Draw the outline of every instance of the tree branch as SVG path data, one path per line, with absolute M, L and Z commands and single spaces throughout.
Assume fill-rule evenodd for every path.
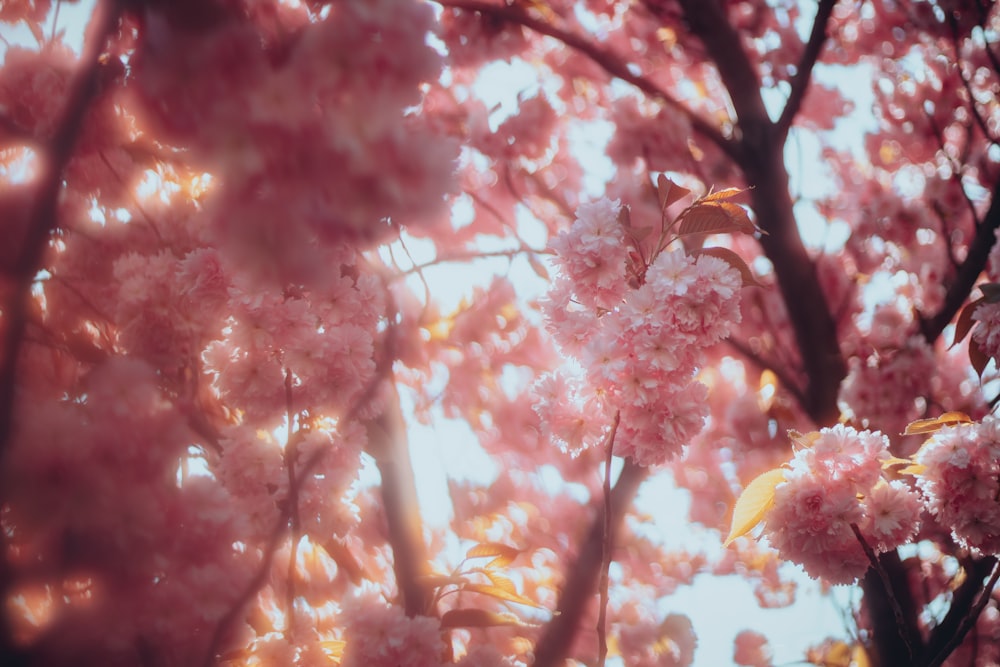
M 974 561 L 966 569 L 966 578 L 953 595 L 948 612 L 943 620 L 931 633 L 928 643 L 928 655 L 932 657 L 927 666 L 939 665 L 957 648 L 974 624 L 990 597 L 1000 573 L 995 556 L 988 556 Z M 983 586 L 983 579 L 992 571 L 993 573 L 987 585 Z M 977 592 L 980 598 L 976 602 Z
M 694 33 L 702 40 L 728 91 L 738 118 L 738 148 L 735 152 L 736 160 L 751 188 L 752 205 L 760 226 L 768 233 L 759 240 L 764 252 L 774 267 L 778 283 L 796 339 L 800 359 L 808 380 L 802 408 L 821 426 L 836 422 L 839 416 L 837 398 L 840 382 L 846 375 L 846 365 L 840 351 L 835 322 L 820 284 L 816 269 L 805 248 L 797 228 L 783 155 L 784 137 L 770 120 L 760 94 L 759 78 L 742 48 L 740 35 L 734 30 L 718 0 L 679 0 L 686 18 Z
M 862 582 L 865 606 L 872 624 L 872 640 L 874 644 L 875 664 L 881 667 L 893 667 L 897 665 L 914 665 L 924 653 L 924 646 L 918 630 L 917 608 L 907 576 L 906 570 L 896 551 L 882 553 L 877 557 L 880 568 L 869 568 Z M 916 661 L 912 656 L 918 656 Z
M 0 290 L 2 290 L 0 355 L 0 456 L 8 446 L 13 434 L 14 405 L 17 392 L 17 365 L 32 300 L 31 286 L 39 269 L 51 234 L 58 226 L 58 201 L 63 182 L 63 173 L 70 160 L 91 102 L 99 91 L 100 57 L 117 26 L 123 8 L 121 0 L 107 0 L 98 3 L 88 25 L 79 67 L 66 93 L 65 104 L 50 142 L 38 148 L 41 166 L 39 178 L 35 186 L 35 196 L 28 213 L 28 226 L 16 262 L 10 275 L 0 277 Z M 11 666 L 25 664 L 29 658 L 27 650 L 16 646 L 12 640 L 10 624 L 6 614 L 0 614 L 0 662 Z M 6 600 L 11 583 L 11 574 L 6 556 L 0 553 L 0 599 Z M 0 550 L 5 554 L 4 539 L 0 536 Z
M 948 286 L 941 309 L 929 318 L 920 317 L 920 330 L 929 344 L 934 342 L 964 304 L 974 286 L 976 281 L 986 266 L 989 254 L 995 242 L 995 232 L 1000 226 L 1000 180 L 993 188 L 991 204 L 981 224 L 977 226 L 975 235 L 964 260 L 960 266 L 954 279 Z
M 735 158 L 733 142 L 722 135 L 719 129 L 685 106 L 667 91 L 641 75 L 634 74 L 620 57 L 609 50 L 602 48 L 590 38 L 575 34 L 533 16 L 518 4 L 496 4 L 480 0 L 436 0 L 441 6 L 476 12 L 488 17 L 523 26 L 533 31 L 556 39 L 569 48 L 589 58 L 612 76 L 631 84 L 651 97 L 660 100 L 686 117 L 695 132 L 713 143 L 731 158 Z
M 800 109 L 812 78 L 812 72 L 827 38 L 827 25 L 837 0 L 820 0 L 809 38 L 802 55 L 796 66 L 796 72 L 790 81 L 791 91 L 788 99 L 776 124 L 777 134 L 784 140 L 795 117 Z
M 397 585 L 406 614 L 411 616 L 428 614 L 432 597 L 423 582 L 428 572 L 428 562 L 413 471 L 406 434 L 406 430 L 397 394 L 393 384 L 391 395 L 382 414 L 368 422 L 368 450 L 374 457 L 381 476 L 381 489 L 390 542 L 393 554 L 393 565 Z
M 555 667 L 562 664 L 577 632 L 588 603 L 597 590 L 603 559 L 605 522 L 604 513 L 599 511 L 594 518 L 575 562 L 566 568 L 567 576 L 556 614 L 547 625 L 535 648 L 535 661 L 533 667 Z M 618 529 L 642 482 L 648 474 L 648 469 L 627 460 L 611 493 L 611 510 L 608 523 L 610 534 L 607 541 L 612 546 Z

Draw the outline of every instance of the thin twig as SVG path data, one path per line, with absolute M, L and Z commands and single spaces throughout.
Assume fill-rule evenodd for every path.
M 609 432 L 605 441 L 606 456 L 603 489 L 603 498 L 604 502 L 603 515 L 602 566 L 599 585 L 600 603 L 597 627 L 599 648 L 598 667 L 604 667 L 608 651 L 606 619 L 609 596 L 609 571 L 612 558 L 613 545 L 612 540 L 612 499 L 611 471 L 615 437 L 620 420 L 620 412 L 616 412 Z
M 298 483 L 295 470 L 297 455 L 297 433 L 294 429 L 294 421 L 291 371 L 286 367 L 284 371 L 284 387 L 286 406 L 286 441 L 284 451 L 284 459 L 289 485 L 286 501 L 291 533 L 290 550 L 287 572 L 285 637 L 289 642 L 293 641 L 294 613 L 294 601 L 296 596 L 295 577 L 298 544 L 301 537 L 301 529 L 299 513 Z
M 776 125 L 779 136 L 785 136 L 800 109 L 812 78 L 812 71 L 821 53 L 827 37 L 827 25 L 837 0 L 820 0 L 809 38 L 802 55 L 796 66 L 796 72 L 790 81 L 791 91 Z
M 720 133 L 719 129 L 681 103 L 667 91 L 645 77 L 633 73 L 618 55 L 599 46 L 592 38 L 575 34 L 531 15 L 518 4 L 494 4 L 478 0 L 436 0 L 442 6 L 476 12 L 486 16 L 526 27 L 536 32 L 556 39 L 569 48 L 589 58 L 612 76 L 631 84 L 652 97 L 661 100 L 668 106 L 682 113 L 690 122 L 693 130 L 715 144 L 726 154 L 733 158 L 734 144 Z

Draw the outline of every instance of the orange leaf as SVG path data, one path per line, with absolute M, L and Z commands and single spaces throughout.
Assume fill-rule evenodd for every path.
M 683 213 L 677 231 L 679 235 L 723 233 L 741 232 L 746 233 L 753 233 L 757 229 L 750 220 L 746 210 L 740 206 L 726 202 L 697 203 Z
M 517 590 L 516 586 L 512 580 L 495 572 L 487 571 L 482 572 L 488 577 L 494 586 L 508 592 L 517 594 Z
M 480 609 L 466 608 L 450 610 L 441 617 L 441 628 L 514 626 L 529 627 L 529 625 L 523 622 L 512 614 L 492 612 Z
M 911 422 L 906 426 L 903 434 L 908 435 L 932 433 L 936 432 L 945 426 L 949 426 L 964 423 L 971 423 L 972 419 L 967 415 L 961 412 L 947 412 L 935 418 L 922 419 Z
M 720 247 L 701 248 L 691 253 L 693 257 L 704 255 L 712 256 L 725 262 L 740 273 L 742 280 L 742 286 L 763 287 L 755 278 L 746 262 L 735 252 L 726 248 Z
M 495 557 L 484 567 L 488 568 L 502 567 L 511 563 L 521 552 L 521 550 L 501 543 L 488 542 L 478 544 L 469 549 L 465 558 Z
M 519 594 L 515 591 L 503 587 L 492 585 L 468 583 L 462 586 L 461 590 L 490 596 L 501 600 L 538 608 L 543 608 L 541 605 L 526 597 Z
M 689 189 L 677 185 L 661 173 L 657 178 L 657 189 L 661 212 L 665 211 L 669 206 L 690 193 Z
M 744 190 L 737 188 L 726 188 L 721 190 L 708 193 L 703 197 L 699 199 L 699 202 L 709 202 L 729 199 L 742 193 Z
M 764 517 L 773 505 L 776 486 L 785 480 L 785 472 L 781 467 L 763 473 L 750 482 L 737 500 L 734 509 L 730 532 L 723 545 L 728 546 L 736 539 L 752 530 Z

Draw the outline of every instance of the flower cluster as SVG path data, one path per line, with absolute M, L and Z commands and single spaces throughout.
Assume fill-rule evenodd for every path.
M 542 381 L 537 409 L 549 433 L 565 450 L 576 451 L 593 444 L 594 429 L 586 424 L 610 422 L 609 415 L 621 414 L 615 444 L 615 454 L 632 458 L 642 466 L 667 462 L 702 427 L 707 414 L 706 387 L 694 379 L 708 346 L 728 336 L 732 326 L 740 321 L 739 303 L 741 279 L 737 271 L 718 258 L 707 255 L 693 257 L 680 250 L 661 252 L 650 261 L 640 285 L 630 289 L 627 277 L 628 251 L 620 218 L 621 202 L 604 199 L 580 207 L 575 223 L 552 242 L 560 273 L 545 305 L 547 327 L 562 351 L 586 369 L 573 378 Z M 548 414 L 557 409 L 555 396 L 577 396 L 575 414 L 567 416 L 565 402 L 551 421 Z M 554 390 L 566 383 L 568 390 Z
M 372 594 L 363 594 L 346 602 L 343 612 L 346 646 L 341 662 L 342 667 L 439 667 L 442 663 L 440 657 L 441 646 L 439 638 L 441 630 L 438 619 L 424 616 L 407 617 L 399 605 L 388 605 Z
M 955 538 L 964 545 L 988 553 L 1000 553 L 1000 434 L 1000 421 L 991 416 L 980 423 L 944 427 L 927 440 L 915 459 L 924 467 L 918 479 L 918 485 L 927 498 L 928 508 L 944 526 L 951 529 Z
M 888 438 L 879 432 L 859 431 L 842 424 L 822 430 L 793 457 L 781 483 L 775 488 L 774 505 L 767 516 L 764 533 L 783 558 L 801 564 L 810 576 L 824 578 L 833 583 L 852 583 L 867 571 L 869 561 L 854 529 L 876 553 L 888 551 L 908 541 L 916 531 L 921 510 L 920 496 L 902 481 L 885 479 L 882 465 L 889 457 Z
M 987 301 L 978 306 L 972 315 L 972 319 L 981 324 L 973 328 L 972 335 L 973 341 L 986 356 L 995 359 L 1000 359 L 1000 303 Z

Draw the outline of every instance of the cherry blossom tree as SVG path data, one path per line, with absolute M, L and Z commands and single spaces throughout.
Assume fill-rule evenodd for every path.
M 988 0 L 300 0 L 95 0 L 80 42 L 66 32 L 70 2 L 11 0 L 0 4 L 0 226 L 0 663 L 7 665 L 269 665 L 418 666 L 688 665 L 697 660 L 699 627 L 659 603 L 699 577 L 739 575 L 751 582 L 761 608 L 792 606 L 802 577 L 859 589 L 843 636 L 817 636 L 800 660 L 819 665 L 994 665 L 1000 658 L 1000 423 L 996 419 L 1000 353 L 1000 12 Z M 417 426 L 459 423 L 468 436 L 448 449 L 490 463 L 482 475 L 450 475 L 446 523 L 427 522 L 409 440 Z M 634 502 L 641 491 L 671 483 L 690 496 L 690 509 L 665 507 L 715 546 L 671 543 Z M 731 647 L 738 665 L 772 665 L 770 639 L 748 626 Z M 459 304 L 448 304 L 436 275 L 464 268 L 473 276 Z M 512 71 L 519 84 L 502 104 L 489 99 Z

